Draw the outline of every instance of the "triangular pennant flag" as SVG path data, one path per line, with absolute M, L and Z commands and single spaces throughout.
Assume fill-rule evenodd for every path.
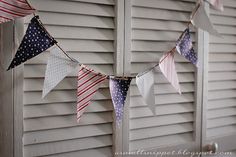
M 224 7 L 221 1 L 219 0 L 208 0 L 208 1 L 215 10 L 224 11 Z
M 77 96 L 77 122 L 79 122 L 83 113 L 84 113 L 85 109 L 91 102 L 92 97 L 93 97 L 101 84 L 106 80 L 107 76 L 96 72 L 95 71 L 84 66 L 81 66 L 81 69 L 79 70 L 78 77 Z
M 198 62 L 197 55 L 194 51 L 194 48 L 193 48 L 190 32 L 188 27 L 184 32 L 181 38 L 177 41 L 176 48 L 180 55 L 181 54 L 183 56 L 193 64 L 197 66 L 197 60 Z
M 197 5 L 200 5 L 196 12 L 194 10 L 191 16 L 191 22 L 193 25 L 206 31 L 213 35 L 220 36 L 222 36 L 216 31 L 218 30 L 214 29 L 213 25 L 210 20 L 206 12 L 203 4 L 202 3 Z
M 8 70 L 17 66 L 24 62 L 36 56 L 46 50 L 52 46 L 56 43 L 56 41 L 50 37 L 50 36 L 39 22 L 38 20 L 38 16 L 36 16 L 32 18 L 30 23 L 29 24 L 25 35 L 24 36 L 22 41 L 16 53 L 14 58 L 11 63 L 8 69 Z
M 35 12 L 35 9 L 31 6 L 30 5 L 27 1 L 28 0 L 1 0 L 0 3 L 0 23 L 7 22 L 15 19 L 20 17 L 24 17 L 31 14 Z
M 181 94 L 179 83 L 179 82 L 177 74 L 175 67 L 174 57 L 174 53 L 168 52 L 170 53 L 168 53 L 164 55 L 163 56 L 160 60 L 159 66 L 161 71 L 163 74 L 176 90 L 177 91 Z
M 123 108 L 125 104 L 125 102 L 129 88 L 132 78 L 123 79 L 117 78 L 110 78 L 109 84 L 110 88 L 110 92 L 114 108 L 116 116 L 116 121 L 118 125 L 120 125 L 122 121 L 123 115 Z
M 140 76 L 138 75 L 136 78 L 136 83 L 138 88 L 140 92 L 140 93 L 144 99 L 146 104 L 149 105 L 150 108 L 153 114 L 155 114 L 155 101 L 154 84 L 154 74 L 153 70 L 150 71 Z
M 78 66 L 78 62 L 74 61 L 72 61 L 64 56 L 66 55 L 64 54 L 63 54 L 62 50 L 57 47 L 55 47 L 50 51 L 50 55 L 48 60 L 47 65 L 45 76 L 43 92 L 42 97 L 45 97 L 52 89 L 56 87 L 56 85 L 60 82 Z

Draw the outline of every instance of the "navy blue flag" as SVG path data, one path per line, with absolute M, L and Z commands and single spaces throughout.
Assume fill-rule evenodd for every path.
M 123 113 L 123 109 L 125 102 L 127 94 L 132 78 L 123 79 L 115 78 L 110 78 L 109 84 L 110 88 L 110 92 L 113 104 L 115 111 L 117 124 L 119 125 L 122 121 Z
M 36 56 L 49 48 L 55 44 L 56 42 L 46 31 L 43 26 L 39 23 L 38 18 L 40 17 L 36 16 L 32 18 L 31 21 L 28 26 L 26 33 L 24 36 L 22 41 L 15 55 L 15 56 L 10 65 L 8 68 L 8 70 L 13 68 L 19 65 Z
M 177 41 L 176 48 L 178 52 L 193 64 L 197 66 L 197 60 L 198 62 L 197 55 L 195 52 L 193 47 L 190 33 L 189 28 L 187 28 L 184 32 L 182 37 Z

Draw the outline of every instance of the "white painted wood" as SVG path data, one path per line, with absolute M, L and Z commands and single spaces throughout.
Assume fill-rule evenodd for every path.
M 23 92 L 24 74 L 23 70 L 24 72 L 23 66 L 21 66 L 13 70 L 14 74 L 13 82 L 14 98 L 13 97 L 14 105 L 14 115 L 13 113 L 14 119 L 14 156 L 17 157 L 23 157 L 23 112 Z M 14 48 L 14 52 L 16 52 L 19 46 L 19 42 L 22 38 L 23 37 L 24 27 L 23 20 L 21 19 L 15 21 L 14 30 L 14 44 L 15 42 Z
M 183 94 L 180 97 L 173 88 L 158 70 L 155 73 L 155 88 L 156 102 L 155 107 L 156 111 L 156 115 L 153 115 L 149 108 L 145 104 L 136 86 L 135 81 L 132 81 L 132 84 L 130 92 L 130 106 L 129 110 L 130 124 L 130 137 L 130 151 L 141 149 L 159 151 L 169 147 L 173 150 L 177 149 L 178 144 L 172 142 L 177 140 L 183 149 L 188 147 L 192 150 L 200 150 L 200 123 L 201 115 L 199 114 L 201 111 L 201 89 L 202 69 L 197 72 L 195 67 L 185 59 L 176 53 L 176 66 Z M 189 19 L 190 14 L 195 5 L 195 1 L 171 1 L 167 0 L 163 1 L 156 1 L 152 0 L 148 1 L 137 0 L 133 0 L 126 3 L 130 3 L 127 15 L 128 24 L 130 28 L 127 28 L 128 32 L 126 43 L 131 44 L 128 47 L 126 58 L 127 65 L 125 67 L 127 71 L 134 75 L 145 70 L 158 62 L 163 53 L 172 49 L 176 41 L 182 32 L 186 27 L 186 23 Z M 196 30 L 191 27 L 191 32 L 195 48 L 199 43 L 200 39 L 197 39 Z M 201 53 L 199 53 L 199 58 L 201 58 Z
M 106 147 L 110 147 L 112 144 L 112 137 L 110 136 L 99 136 L 95 137 L 91 137 L 79 139 L 75 139 L 62 141 L 49 143 L 40 144 L 27 146 L 24 147 L 25 157 L 37 156 L 41 156 L 57 154 L 71 152 L 79 150 L 83 150 L 97 148 Z
M 222 1 L 225 6 L 225 11 L 221 13 L 215 11 L 211 9 L 207 11 L 209 11 L 210 17 L 215 26 L 223 35 L 224 39 L 214 37 L 210 35 L 209 38 L 209 48 L 207 58 L 204 63 L 210 68 L 205 68 L 206 72 L 204 75 L 204 87 L 205 89 L 203 93 L 205 97 L 204 96 L 203 111 L 203 124 L 202 141 L 202 145 L 203 151 L 206 151 L 206 145 L 214 142 L 218 143 L 219 147 L 219 152 L 235 150 L 236 146 L 235 141 L 236 128 L 235 127 L 236 121 L 235 117 L 236 113 L 235 106 L 236 99 L 234 82 L 236 77 L 235 74 L 235 62 L 234 58 L 235 50 L 235 45 L 236 41 L 235 36 L 235 9 L 236 1 Z M 218 157 L 221 155 L 215 155 Z
M 14 45 L 14 35 L 13 31 L 14 27 L 12 22 L 8 23 L 5 23 L 0 26 L 1 30 L 0 35 L 0 67 L 0 117 L 0 156 L 13 157 L 14 157 L 14 103 L 13 98 L 14 94 L 13 85 L 13 71 L 9 71 L 9 72 L 6 71 L 8 64 L 12 58 Z
M 22 117 L 24 121 L 24 128 L 23 149 L 25 157 L 42 156 L 113 156 L 113 151 L 119 144 L 122 148 L 122 142 L 115 143 L 113 138 L 116 132 L 113 128 L 113 109 L 108 86 L 108 81 L 102 85 L 91 103 L 84 114 L 80 123 L 76 122 L 76 84 L 78 68 L 74 71 L 66 78 L 43 100 L 42 95 L 43 83 L 49 51 L 48 50 L 25 63 L 24 68 L 24 78 L 23 93 L 24 113 Z M 122 17 L 118 16 L 117 12 L 122 13 L 116 10 L 117 4 L 115 0 L 44 0 L 40 1 L 34 0 L 30 0 L 31 4 L 36 8 L 41 20 L 45 25 L 46 28 L 68 54 L 84 64 L 95 70 L 105 74 L 115 74 L 120 69 L 122 73 L 123 68 L 119 69 L 120 65 L 123 65 L 122 58 L 115 58 L 123 52 L 122 47 L 123 42 L 122 31 Z M 32 16 L 25 17 L 25 30 Z M 121 36 L 117 35 L 116 31 L 118 31 Z M 117 48 L 118 42 L 121 46 Z M 119 25 L 116 20 L 121 22 Z
M 115 63 L 114 70 L 115 75 L 120 76 L 122 76 L 124 72 L 124 33 L 125 29 L 124 24 L 124 19 L 125 1 L 123 0 L 117 0 L 115 1 L 116 5 L 115 8 L 116 16 L 115 21 L 116 29 L 115 33 L 116 39 L 114 45 L 116 51 L 115 56 Z M 124 135 L 123 129 L 123 125 L 119 126 L 117 124 L 115 120 L 113 124 L 114 135 L 113 136 L 113 146 L 114 144 L 113 151 L 113 155 L 117 153 L 115 152 L 123 152 L 123 133 Z M 113 112 L 113 118 L 114 120 L 116 119 L 116 115 L 114 111 Z M 117 155 L 117 157 L 121 156 L 119 155 Z

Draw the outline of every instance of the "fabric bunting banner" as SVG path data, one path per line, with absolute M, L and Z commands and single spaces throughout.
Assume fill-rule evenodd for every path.
M 208 1 L 214 9 L 221 11 L 224 11 L 224 7 L 221 1 L 222 0 L 208 0 Z
M 1 0 L 0 3 L 0 23 L 2 23 L 10 21 L 20 17 L 24 17 L 31 14 L 35 12 L 35 9 L 31 6 L 29 4 L 27 1 L 28 0 Z
M 50 37 L 41 24 L 39 23 L 38 18 L 37 16 L 36 16 L 32 18 L 30 23 L 25 34 L 21 43 L 16 53 L 14 58 L 11 63 L 7 70 L 9 70 L 19 65 L 43 52 L 52 46 L 56 43 L 56 41 Z
M 96 72 L 95 71 L 84 66 L 83 65 L 79 71 L 78 76 L 77 96 L 77 122 L 79 122 L 83 113 L 84 113 L 85 109 L 91 102 L 92 97 L 93 97 L 99 88 L 100 85 L 106 80 L 107 76 Z
M 117 125 L 120 125 L 122 121 L 123 115 L 123 109 L 125 104 L 126 96 L 127 98 L 127 93 L 129 89 L 132 78 L 123 79 L 115 78 L 110 78 L 109 83 L 110 88 L 110 92 L 114 108 L 116 116 L 116 119 Z
M 47 65 L 45 76 L 43 92 L 42 97 L 44 98 L 52 89 L 56 87 L 57 83 L 58 84 L 69 74 L 77 67 L 78 67 L 78 62 L 72 61 L 65 57 L 65 56 L 62 51 L 62 50 L 57 47 L 54 47 L 50 52 L 50 54 Z
M 141 76 L 136 76 L 136 83 L 141 95 L 142 95 L 143 98 L 146 104 L 150 106 L 149 107 L 154 115 L 155 115 L 155 101 L 154 84 L 154 73 L 152 69 L 151 71 L 150 71 L 146 73 Z
M 210 20 L 206 12 L 203 4 L 201 3 L 202 4 L 197 4 L 200 5 L 195 14 L 195 11 L 194 11 L 191 16 L 191 23 L 195 26 L 208 32 L 213 35 L 218 36 L 222 36 L 216 31 L 218 30 L 214 29 L 213 25 Z
M 179 82 L 176 70 L 175 68 L 174 55 L 172 52 L 170 52 L 164 55 L 163 56 L 160 61 L 159 65 L 160 69 L 163 74 L 176 90 L 177 91 L 181 94 L 180 85 L 179 87 Z
M 194 50 L 191 37 L 190 32 L 188 27 L 184 32 L 182 38 L 178 40 L 176 45 L 176 49 L 179 53 L 180 54 L 183 56 L 193 64 L 197 66 L 197 60 L 198 62 L 197 55 L 194 51 Z

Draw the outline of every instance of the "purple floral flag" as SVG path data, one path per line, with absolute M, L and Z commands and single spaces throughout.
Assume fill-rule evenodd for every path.
M 125 102 L 127 94 L 132 78 L 123 79 L 115 78 L 110 78 L 109 84 L 110 88 L 110 92 L 114 108 L 116 116 L 116 121 L 118 125 L 120 125 L 122 121 L 123 113 L 123 109 Z
M 183 56 L 193 64 L 197 66 L 197 64 L 198 60 L 197 55 L 194 50 L 192 43 L 192 41 L 189 29 L 188 27 L 184 32 L 181 38 L 177 41 L 176 48 L 179 54 L 181 54 Z

